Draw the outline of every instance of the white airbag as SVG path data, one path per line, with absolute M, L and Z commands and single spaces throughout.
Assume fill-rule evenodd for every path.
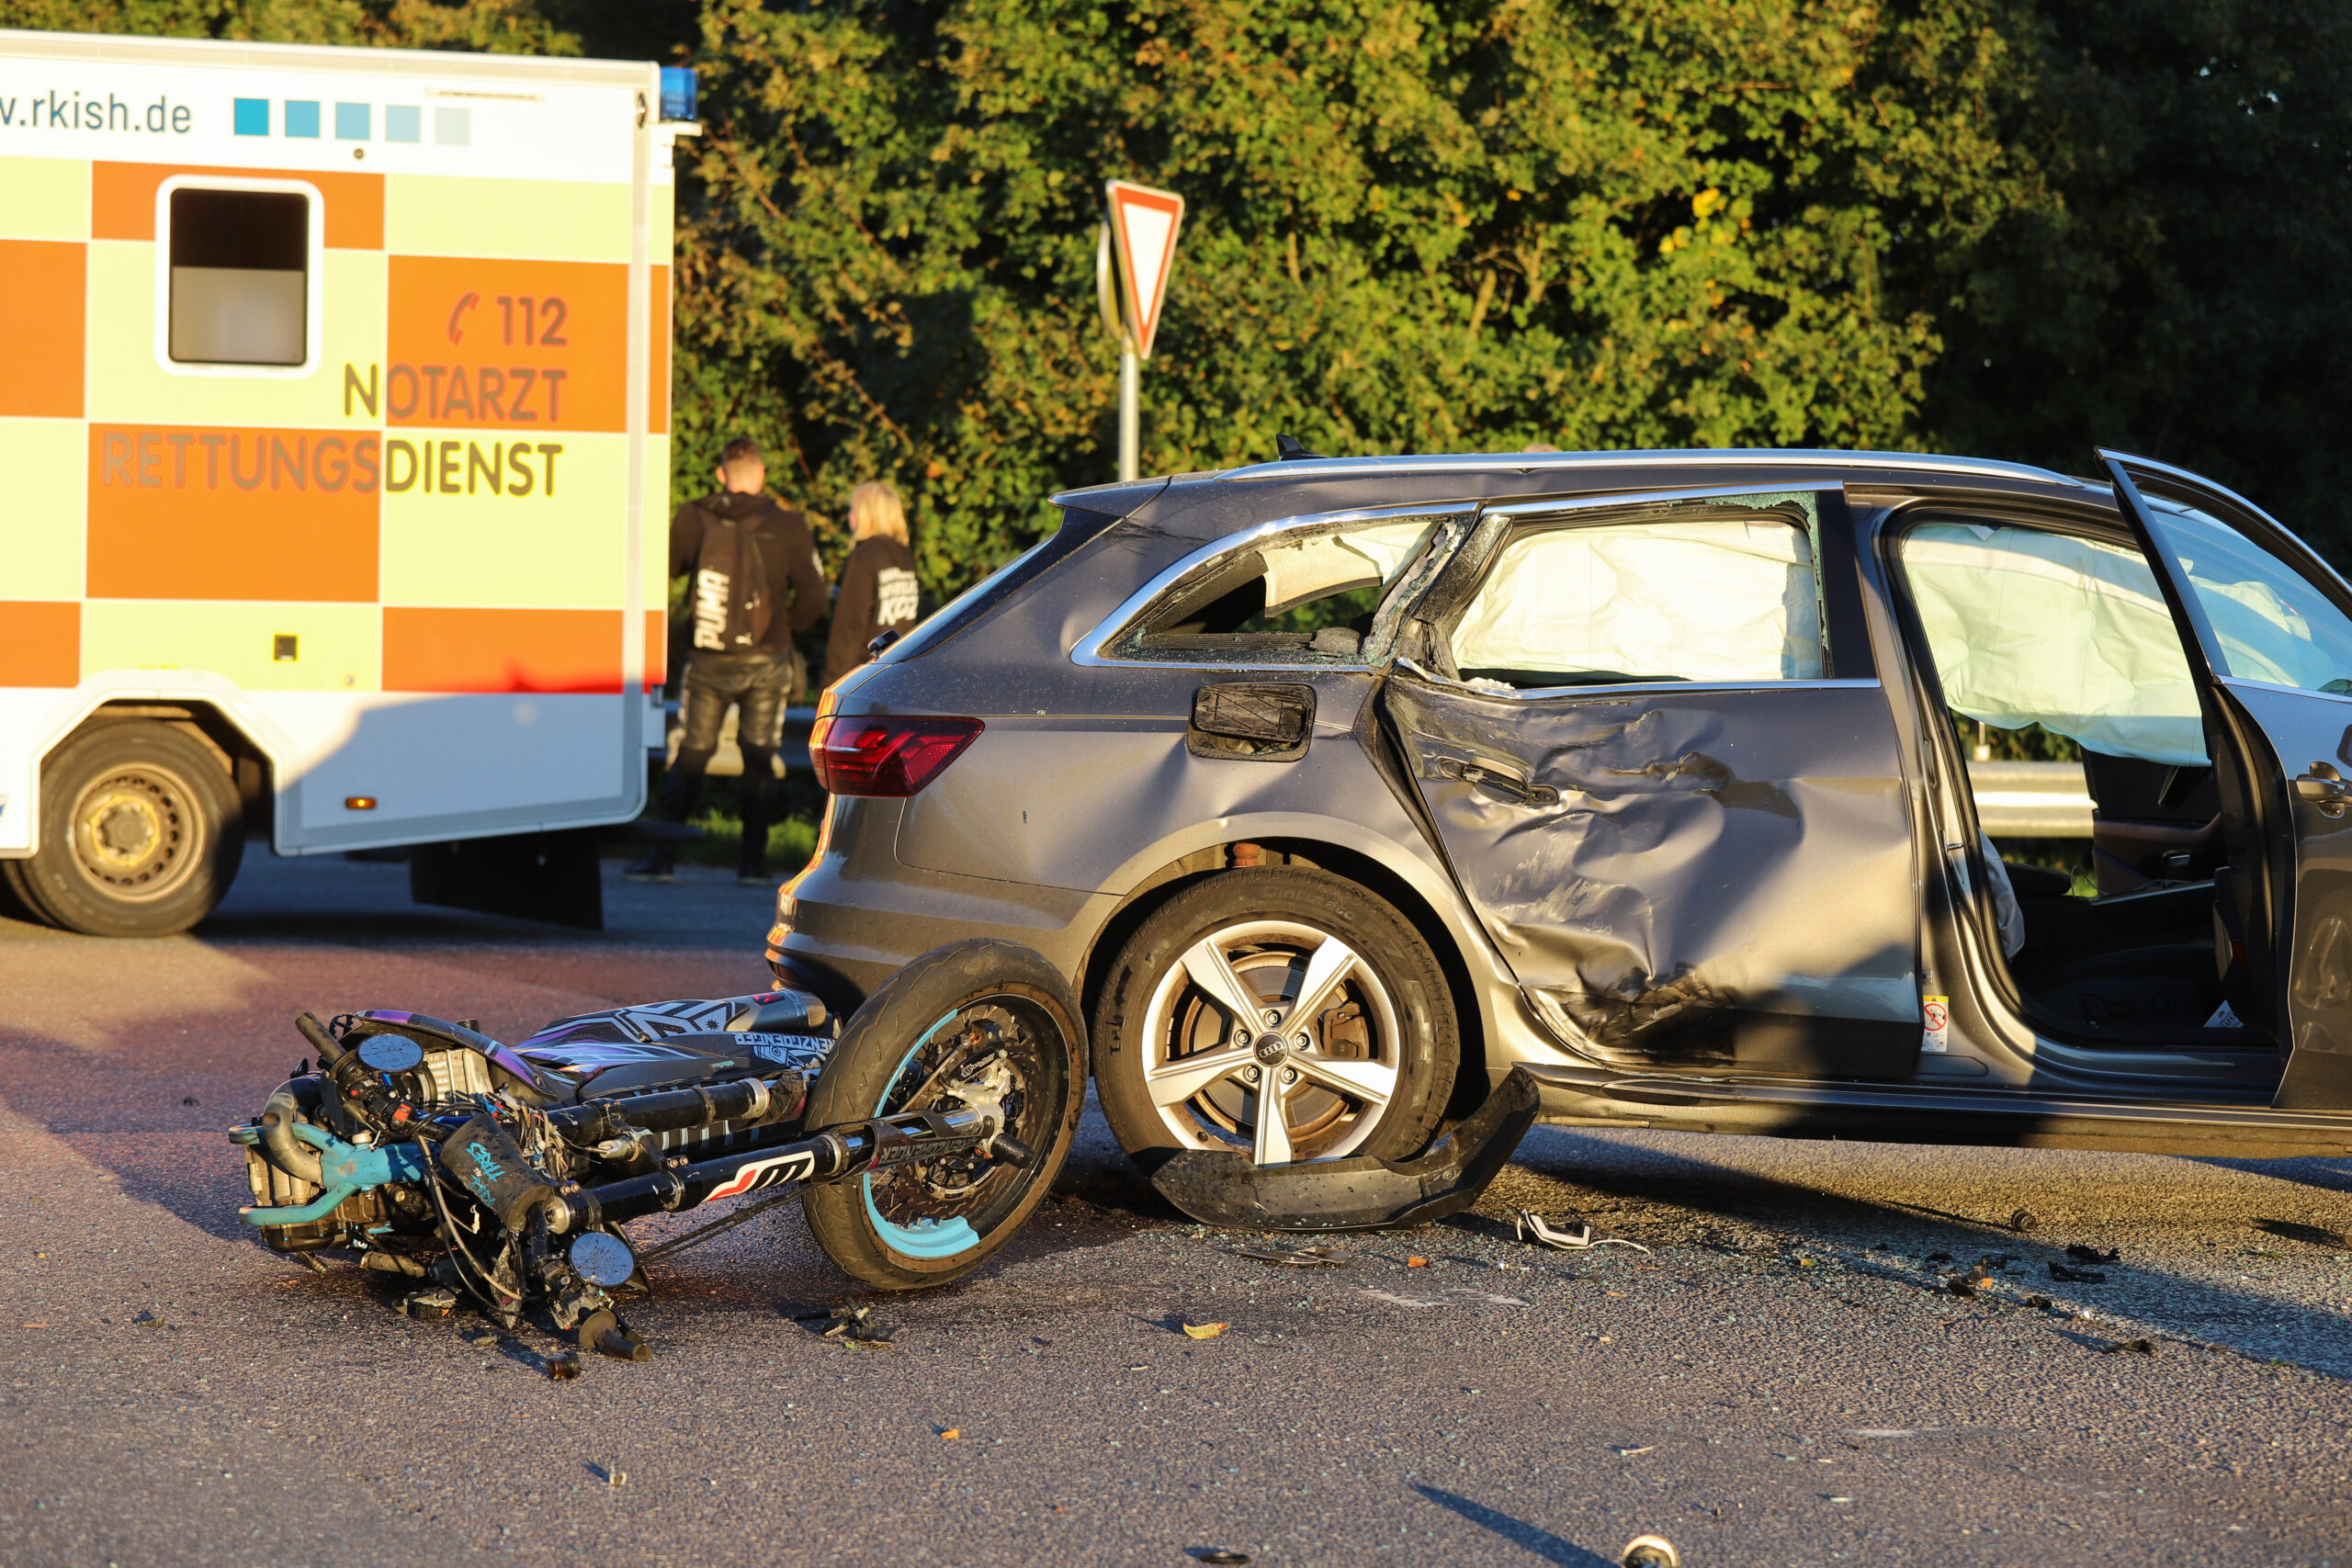
M 1911 530 L 1901 546 L 1903 565 L 1950 706 L 1972 718 L 2006 730 L 2035 724 L 2098 752 L 2177 765 L 2207 763 L 2200 709 L 2178 635 L 2149 565 L 2139 553 L 2081 537 L 2006 526 L 1930 524 Z
M 1622 672 L 1638 678 L 1670 677 L 1706 682 L 1819 678 L 1823 663 L 1809 536 L 1797 526 L 1764 519 L 1732 518 L 1558 529 L 1526 536 L 1510 542 L 1454 633 L 1453 649 L 1457 668 Z

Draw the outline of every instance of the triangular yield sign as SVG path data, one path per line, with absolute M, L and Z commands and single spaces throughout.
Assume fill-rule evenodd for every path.
M 1128 323 L 1135 333 L 1137 356 L 1148 358 L 1152 347 L 1184 209 L 1183 198 L 1172 193 L 1114 179 L 1107 182 L 1112 231 L 1120 264 L 1120 283 Z

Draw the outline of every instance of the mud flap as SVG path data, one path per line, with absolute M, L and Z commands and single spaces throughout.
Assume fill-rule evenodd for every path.
M 1541 1100 L 1535 1079 L 1517 1066 L 1477 1111 L 1415 1160 L 1394 1161 L 1361 1156 L 1261 1167 L 1238 1151 L 1187 1151 L 1168 1160 L 1151 1178 L 1160 1193 L 1188 1215 L 1204 1224 L 1238 1229 L 1307 1232 L 1414 1225 L 1471 1208 L 1508 1160 L 1536 1118 Z
M 411 895 L 415 903 L 461 908 L 589 930 L 603 930 L 601 875 L 596 833 L 588 829 L 557 830 L 416 845 L 410 852 Z

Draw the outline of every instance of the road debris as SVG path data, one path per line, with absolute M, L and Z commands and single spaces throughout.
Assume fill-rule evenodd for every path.
M 1623 1237 L 1595 1236 L 1590 1223 L 1575 1215 L 1550 1216 L 1529 1209 L 1514 1212 L 1515 1235 L 1522 1243 L 1529 1241 L 1531 1231 L 1535 1244 L 1560 1250 L 1584 1250 L 1601 1246 L 1620 1244 L 1649 1256 L 1650 1248 Z
M 1195 1324 L 1186 1321 L 1182 1324 L 1182 1332 L 1189 1337 L 1197 1340 L 1212 1339 L 1222 1334 L 1230 1325 L 1225 1322 L 1215 1322 L 1204 1324 Z
M 2040 1228 L 2040 1218 L 2032 1210 L 2020 1207 L 2013 1213 L 2009 1220 L 2009 1227 L 2014 1233 L 2022 1235 L 2030 1234 Z
M 1628 1542 L 1621 1551 L 1618 1560 L 1621 1568 L 1680 1568 L 1679 1552 L 1671 1541 L 1661 1536 L 1645 1533 Z
M 1218 1565 L 1222 1568 L 1240 1568 L 1252 1562 L 1251 1557 L 1248 1553 L 1224 1549 L 1190 1549 L 1189 1554 L 1203 1564 Z
M 2048 1265 L 2049 1277 L 2055 1282 L 2099 1284 L 2108 1282 L 2108 1275 L 2094 1269 L 2074 1268 L 2052 1260 Z
M 543 1365 L 544 1374 L 551 1381 L 560 1382 L 576 1380 L 581 1374 L 581 1360 L 577 1352 L 560 1352 L 547 1358 Z
M 1654 1451 L 1656 1445 L 1642 1445 L 1640 1446 L 1615 1446 L 1612 1450 L 1621 1457 L 1630 1457 Z
M 890 1337 L 879 1332 L 871 1320 L 871 1309 L 861 1304 L 834 1308 L 828 1315 L 832 1325 L 822 1331 L 822 1337 L 851 1347 L 886 1348 L 892 1343 Z
M 485 1327 L 466 1331 L 460 1337 L 468 1344 L 478 1349 L 488 1349 L 499 1344 L 500 1337 L 496 1331 Z
M 402 1298 L 400 1308 L 402 1314 L 418 1321 L 435 1322 L 447 1320 L 454 1312 L 457 1303 L 456 1292 L 448 1287 L 431 1287 L 410 1292 Z
M 2151 1337 L 2141 1337 L 2124 1340 L 2117 1341 L 2101 1348 L 2099 1354 L 2133 1354 L 2154 1358 L 2159 1352 L 2156 1342 Z
M 1296 1268 L 1346 1267 L 1350 1259 L 1337 1248 L 1326 1245 L 1295 1248 L 1270 1247 L 1238 1248 L 1233 1256 L 1280 1266 Z
M 952 1427 L 939 1431 L 938 1436 L 944 1440 L 959 1440 L 962 1435 L 959 1427 Z
M 2102 1264 L 2120 1264 L 2121 1260 L 2120 1248 L 2111 1248 L 2104 1252 L 2095 1247 L 2080 1244 L 2070 1244 L 2065 1250 L 2070 1261 L 2079 1264 L 2096 1265 Z
M 1415 1269 L 1430 1267 L 1430 1260 L 1424 1257 L 1415 1256 L 1408 1256 L 1406 1261 L 1406 1267 Z
M 580 1346 L 617 1359 L 641 1361 L 650 1359 L 651 1351 L 609 1308 L 600 1308 L 582 1320 L 577 1329 L 577 1341 Z

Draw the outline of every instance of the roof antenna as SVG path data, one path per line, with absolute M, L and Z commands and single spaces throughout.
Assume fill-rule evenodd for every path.
M 1286 461 L 1305 459 L 1319 459 L 1323 455 L 1309 451 L 1295 437 L 1285 433 L 1277 434 L 1277 461 Z

